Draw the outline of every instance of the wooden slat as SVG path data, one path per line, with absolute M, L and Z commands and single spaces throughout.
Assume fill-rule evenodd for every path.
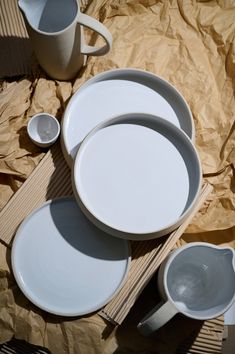
M 30 43 L 23 19 L 18 7 L 17 0 L 0 0 L 0 78 L 9 77 L 27 74 L 31 74 L 32 70 L 32 64 L 35 60 L 32 54 L 31 44 Z
M 223 316 L 218 317 L 220 318 L 205 321 L 201 329 L 196 335 L 194 334 L 182 343 L 177 350 L 176 354 L 217 354 L 221 353 L 222 349 L 223 334 L 224 328 L 224 321 Z
M 49 151 L 36 168 L 27 180 L 22 186 L 14 195 L 0 213 L 0 239 L 5 243 L 10 244 L 17 228 L 24 218 L 31 213 L 34 209 L 38 207 L 47 200 L 64 195 L 72 195 L 71 178 L 71 173 L 63 157 L 59 145 L 55 145 L 52 150 Z

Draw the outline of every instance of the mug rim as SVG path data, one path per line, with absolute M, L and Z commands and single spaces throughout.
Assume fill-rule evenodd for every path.
M 170 301 L 175 308 L 176 308 L 178 312 L 183 314 L 188 317 L 194 319 L 203 320 L 215 318 L 221 315 L 227 311 L 233 303 L 235 300 L 235 290 L 234 288 L 234 293 L 231 299 L 227 305 L 227 306 L 222 309 L 224 310 L 218 311 L 212 315 L 205 316 L 201 315 L 194 315 L 178 307 L 176 303 L 172 298 L 170 293 L 169 292 L 167 284 L 167 279 L 168 271 L 175 257 L 187 249 L 193 247 L 198 246 L 202 246 L 219 250 L 227 249 L 232 251 L 233 256 L 232 259 L 232 265 L 234 273 L 235 273 L 235 253 L 234 249 L 230 246 L 222 246 L 224 247 L 219 246 L 206 242 L 202 242 L 198 241 L 200 242 L 191 242 L 178 248 L 178 249 L 173 250 L 173 253 L 169 255 L 169 257 L 166 261 L 165 266 L 163 270 L 163 288 L 166 295 L 166 300 Z

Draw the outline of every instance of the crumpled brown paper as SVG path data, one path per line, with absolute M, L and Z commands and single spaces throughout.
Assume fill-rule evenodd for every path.
M 61 82 L 50 79 L 39 69 L 34 76 L 1 83 L 0 104 L 0 208 L 2 208 L 43 157 L 45 152 L 31 143 L 26 133 L 26 125 L 31 115 L 44 111 L 54 114 L 60 119 L 70 97 L 86 80 L 100 72 L 113 68 L 132 67 L 147 70 L 161 76 L 173 84 L 183 95 L 190 106 L 194 117 L 196 129 L 196 145 L 199 152 L 205 177 L 214 187 L 212 194 L 183 237 L 181 243 L 198 240 L 213 242 L 217 244 L 229 244 L 235 247 L 235 122 L 235 101 L 234 97 L 235 77 L 235 3 L 231 0 L 206 1 L 178 0 L 165 1 L 151 0 L 98 0 L 88 2 L 84 9 L 88 15 L 92 16 L 104 23 L 113 35 L 113 46 L 110 53 L 102 57 L 90 57 L 86 66 L 72 82 Z M 5 259 L 6 247 L 0 246 L 2 256 L 0 302 L 0 341 L 8 340 L 10 335 L 15 334 L 20 337 L 40 345 L 45 345 L 52 349 L 53 353 L 160 353 L 175 352 L 169 344 L 168 349 L 154 349 L 153 343 L 128 347 L 126 338 L 120 345 L 115 334 L 105 340 L 102 336 L 106 323 L 96 315 L 73 321 L 46 321 L 47 315 L 35 309 L 31 311 L 27 301 L 15 287 L 15 283 L 10 277 Z M 91 44 L 101 43 L 102 39 L 88 35 Z M 135 341 L 139 334 L 135 333 L 131 338 Z

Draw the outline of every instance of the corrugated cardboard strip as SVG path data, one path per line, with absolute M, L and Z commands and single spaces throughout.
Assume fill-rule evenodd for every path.
M 26 354 L 24 353 L 33 354 L 51 354 L 51 352 L 47 349 L 40 346 L 36 346 L 28 343 L 28 342 L 20 340 L 13 338 L 12 340 L 6 343 L 4 343 L 1 345 L 0 346 L 0 354 Z
M 30 74 L 32 70 L 34 60 L 33 54 L 27 32 L 21 15 L 18 8 L 17 1 L 13 0 L 0 0 L 0 78 L 5 77 L 9 77 L 21 75 L 26 74 Z
M 63 157 L 59 144 L 57 144 L 48 152 L 41 162 L 20 189 L 19 189 L 0 213 L 0 230 L 1 240 L 5 243 L 10 245 L 18 226 L 25 217 L 34 209 L 38 207 L 45 201 L 60 196 L 72 194 L 71 179 L 71 173 Z M 206 183 L 203 187 L 198 203 L 193 212 L 183 225 L 166 237 L 146 242 L 132 242 L 132 261 L 129 275 L 127 280 L 123 287 L 116 297 L 99 312 L 100 315 L 115 324 L 121 324 L 124 320 L 140 294 L 147 284 L 161 263 L 175 245 L 194 215 L 206 199 L 211 190 L 211 186 Z M 223 328 L 223 318 L 214 320 L 206 321 L 194 341 L 190 351 L 185 351 L 187 344 L 186 342 L 179 353 L 218 353 L 217 349 L 221 348 Z
M 205 321 L 199 333 L 191 336 L 181 344 L 176 353 L 177 354 L 181 354 L 185 353 L 190 354 L 205 354 L 209 353 L 214 354 L 221 354 L 222 350 L 223 330 L 223 317 L 213 320 Z

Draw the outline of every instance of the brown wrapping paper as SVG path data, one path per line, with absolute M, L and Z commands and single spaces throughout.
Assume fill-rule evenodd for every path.
M 0 208 L 2 208 L 28 177 L 45 154 L 44 150 L 34 146 L 29 140 L 26 133 L 26 126 L 29 119 L 33 114 L 45 111 L 54 114 L 60 119 L 71 95 L 89 78 L 98 73 L 112 68 L 133 67 L 148 70 L 168 80 L 179 89 L 189 104 L 194 117 L 196 129 L 196 143 L 201 159 L 205 179 L 213 186 L 213 191 L 179 243 L 201 240 L 221 244 L 229 244 L 235 247 L 235 199 L 234 195 L 235 181 L 234 169 L 235 151 L 234 119 L 235 115 L 234 92 L 235 64 L 235 5 L 233 0 L 204 1 L 186 0 L 159 1 L 155 0 L 99 0 L 82 2 L 83 11 L 104 23 L 113 34 L 113 48 L 108 55 L 98 58 L 89 57 L 86 67 L 70 82 L 51 81 L 36 64 L 31 70 L 32 74 L 21 78 L 2 79 L 0 83 Z M 47 346 L 55 353 L 173 353 L 182 339 L 179 335 L 174 341 L 158 337 L 150 341 L 143 339 L 136 341 L 136 332 L 128 332 L 126 326 L 132 327 L 129 322 L 120 329 L 121 335 L 112 332 L 112 327 L 97 315 L 89 316 L 73 321 L 58 321 L 52 316 L 46 315 L 36 308 L 32 313 L 28 302 L 19 291 L 9 271 L 10 250 L 0 243 L 0 342 L 7 340 L 14 334 L 33 343 Z M 86 33 L 92 44 L 102 40 L 91 33 Z M 1 38 L 9 37 L 6 32 L 0 32 Z M 9 76 L 9 65 L 8 72 L 1 73 L 2 77 Z M 5 16 L 7 9 L 0 13 L 0 17 Z M 28 73 L 24 66 L 20 73 Z M 5 21 L 0 20 L 0 31 Z M 0 63 L 6 59 L 1 54 Z M 0 0 L 2 5 L 8 3 L 4 0 Z M 18 36 L 26 36 L 22 31 Z

